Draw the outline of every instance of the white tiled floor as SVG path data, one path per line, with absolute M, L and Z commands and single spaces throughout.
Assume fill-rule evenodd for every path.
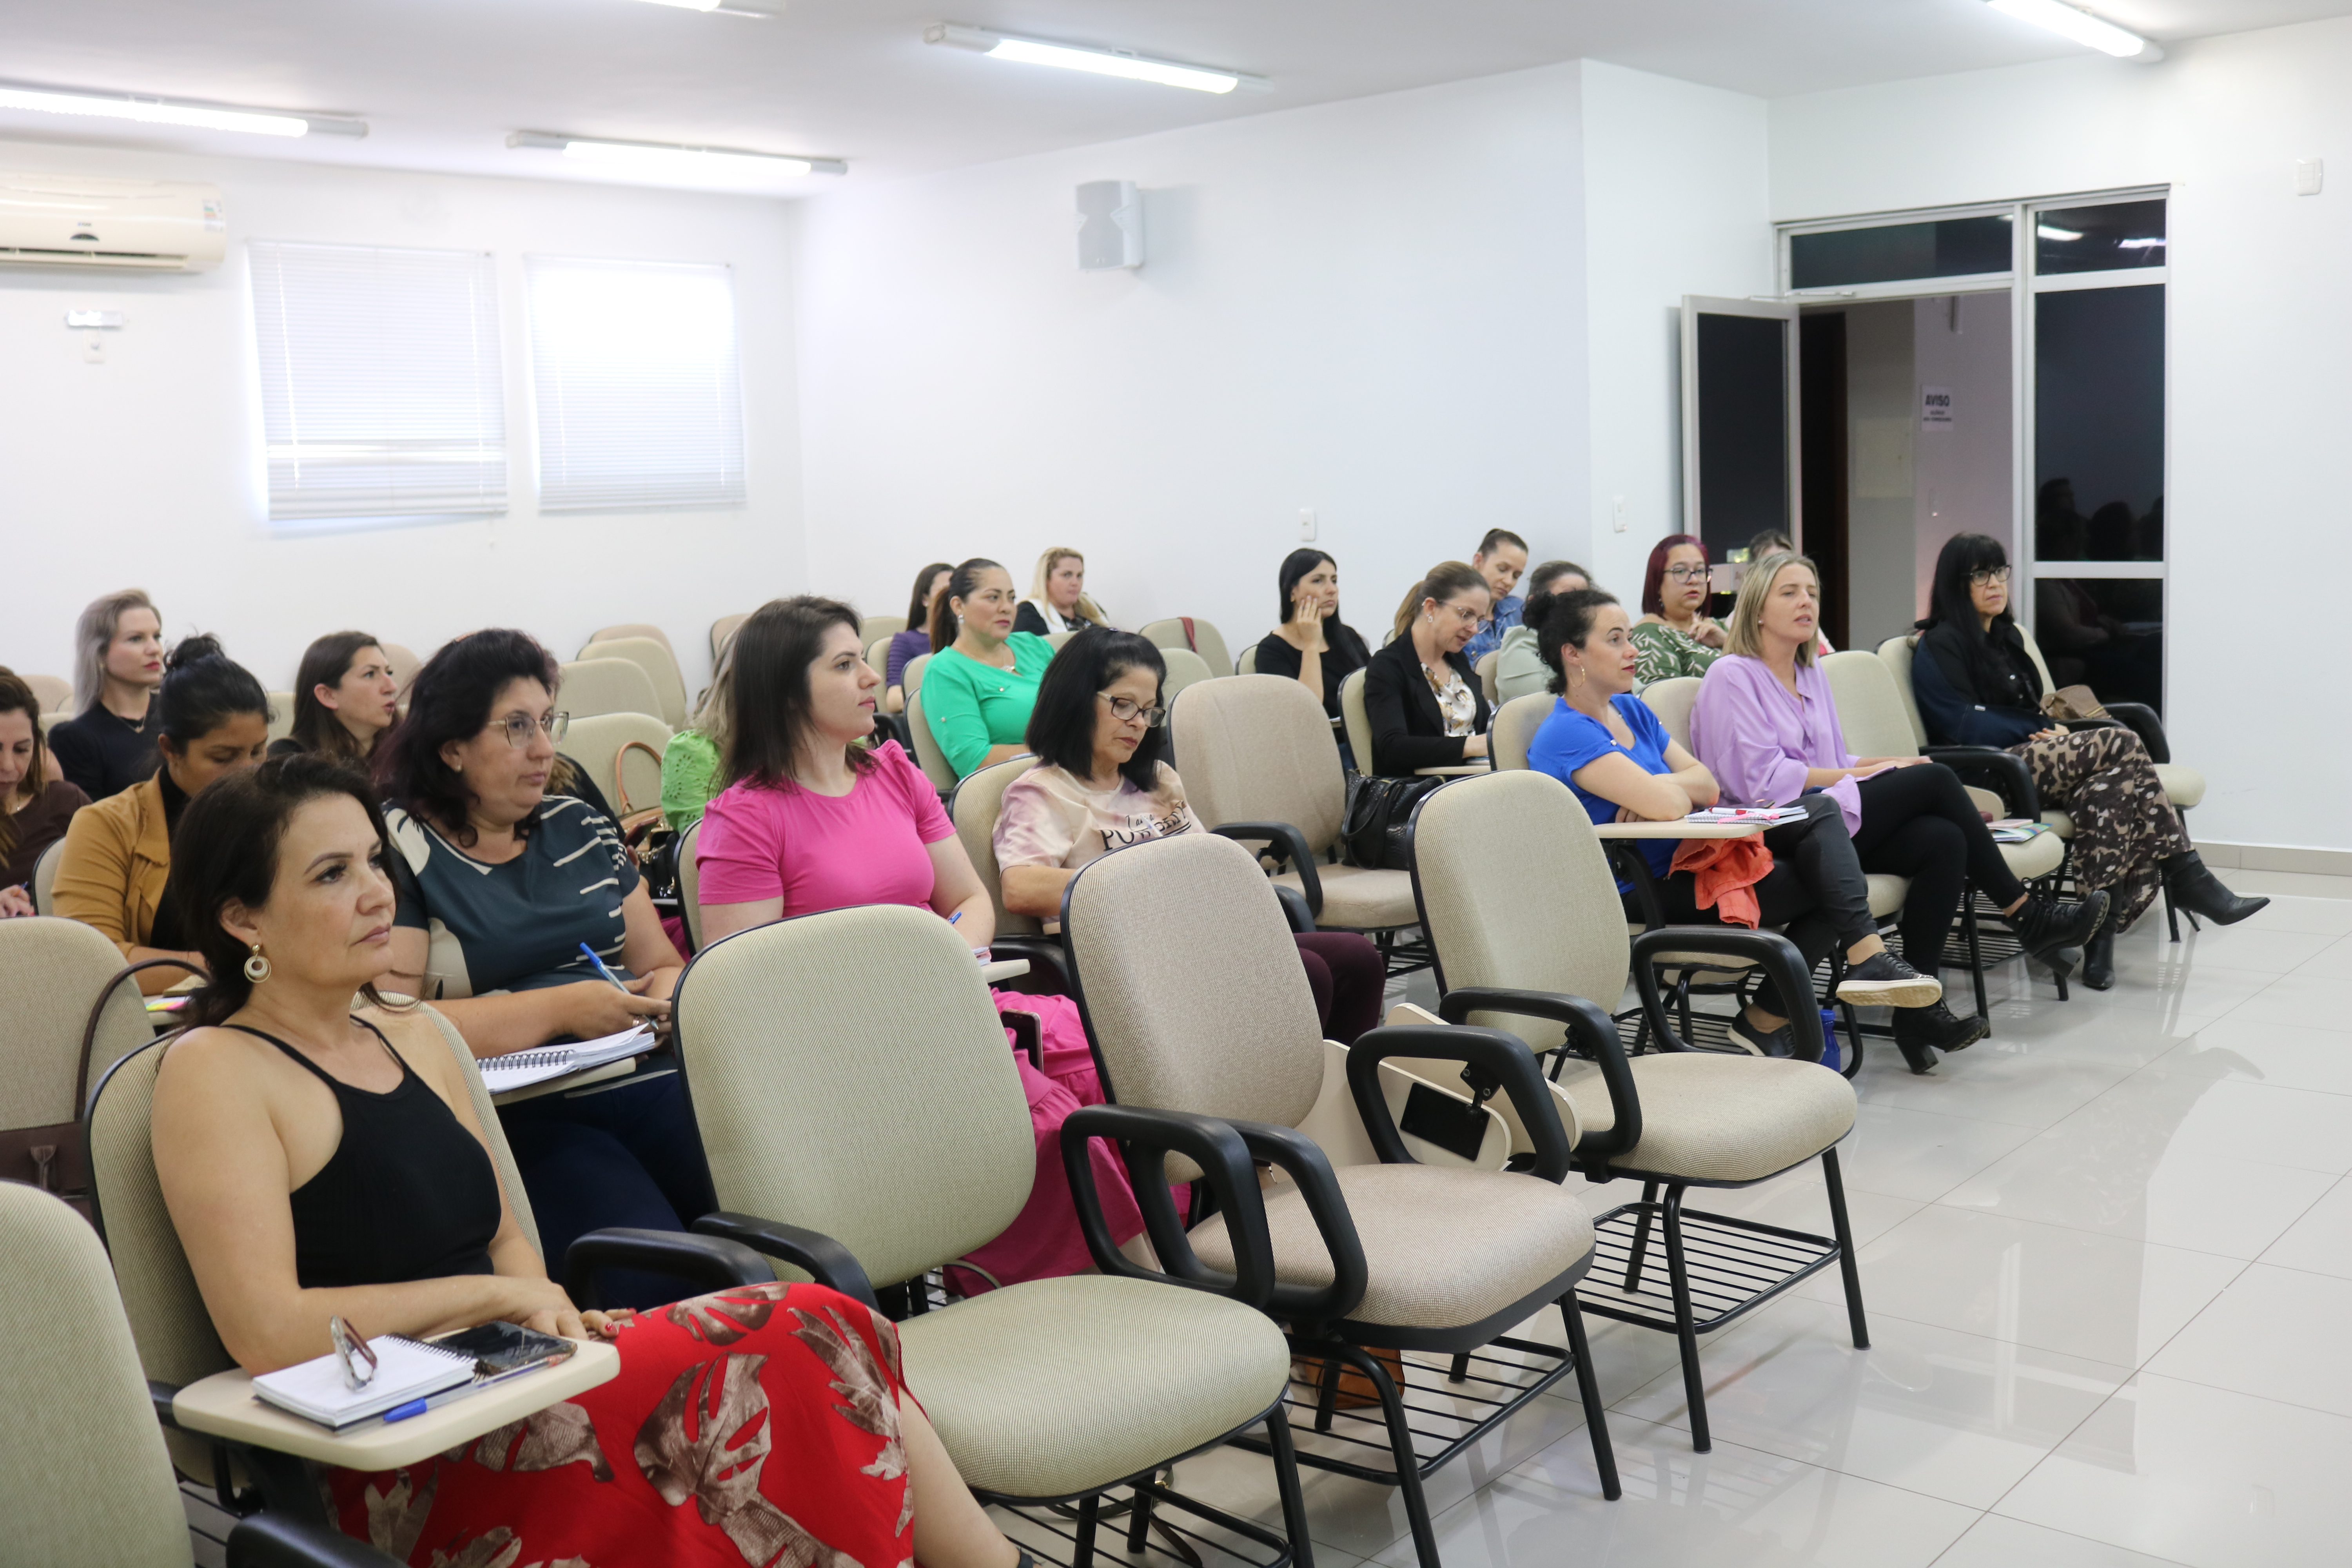
M 2272 908 L 2236 928 L 2164 942 L 2160 913 L 2118 942 L 2118 986 L 2059 1003 L 2047 978 L 2013 964 L 1990 979 L 1995 1036 L 1916 1079 L 1889 1047 L 1874 1044 L 1857 1085 L 1864 1109 L 1843 1159 L 1874 1343 L 1855 1352 L 1831 1279 L 1702 1342 L 1715 1451 L 1692 1454 L 1680 1376 L 1666 1335 L 1596 1323 L 1592 1343 L 1626 1495 L 1602 1501 L 1571 1384 L 1443 1475 L 1432 1487 L 1445 1568 L 1865 1565 L 1869 1568 L 2274 1568 L 2352 1563 L 2343 1492 L 2352 1471 L 2352 1358 L 2340 1330 L 2352 1307 L 2352 879 L 2224 871 L 2240 891 L 2273 894 Z M 1323 1568 L 1412 1568 L 1402 1510 L 1382 1489 L 1308 1471 L 1307 1490 Z M 1180 1467 L 1179 1486 L 1254 1517 L 1278 1518 L 1264 1460 L 1226 1451 Z M 1806 1228 L 1827 1228 L 1815 1167 L 1706 1205 Z M 1582 1189 L 1597 1211 L 1627 1196 L 1614 1185 Z

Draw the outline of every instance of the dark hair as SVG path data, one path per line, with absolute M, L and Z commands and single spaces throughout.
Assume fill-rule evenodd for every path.
M 936 653 L 949 648 L 956 640 L 956 616 L 950 606 L 950 600 L 967 597 L 976 590 L 978 575 L 988 570 L 1005 571 L 1000 563 L 983 558 L 971 558 L 955 566 L 949 584 L 933 607 L 929 626 L 932 650 Z
M 1521 625 L 1538 627 L 1546 607 L 1555 596 L 1546 585 L 1563 575 L 1572 574 L 1582 579 L 1589 587 L 1592 585 L 1591 574 L 1579 564 L 1564 560 L 1545 562 L 1528 574 L 1522 581 L 1533 590 L 1526 597 L 1521 613 Z
M 24 712 L 31 728 L 32 749 L 26 783 L 37 799 L 46 785 L 45 743 L 41 727 L 41 703 L 30 686 L 7 667 L 0 667 L 0 712 Z M 16 827 L 6 802 L 6 792 L 0 792 L 0 859 L 11 854 L 17 841 Z
M 1432 598 L 1442 604 L 1474 589 L 1482 594 L 1492 594 L 1485 578 L 1474 568 L 1461 562 L 1443 562 L 1430 569 L 1408 592 L 1400 604 L 1392 627 L 1392 638 L 1408 637 L 1413 617 L 1423 601 Z
M 915 579 L 906 619 L 908 629 L 929 631 L 930 606 L 928 602 L 928 590 L 932 581 L 941 573 L 952 573 L 955 569 L 950 563 L 935 562 L 922 568 Z
M 429 658 L 408 689 L 408 713 L 374 749 L 376 780 L 391 802 L 442 828 L 464 848 L 476 842 L 467 810 L 473 795 L 440 755 L 443 745 L 471 739 L 489 724 L 498 694 L 513 680 L 540 681 L 552 696 L 561 687 L 559 661 L 525 632 L 509 628 L 489 628 L 452 639 Z M 528 822 L 515 826 L 518 837 L 528 837 Z M 551 794 L 557 780 L 551 773 Z
M 1475 553 L 1480 554 L 1489 553 L 1499 545 L 1506 544 L 1517 547 L 1524 553 L 1528 552 L 1528 547 L 1524 539 L 1514 532 L 1501 528 L 1495 528 L 1487 531 L 1477 546 Z
M 1797 553 L 1794 542 L 1788 531 L 1778 528 L 1767 528 L 1753 535 L 1746 547 L 1751 563 L 1756 563 L 1773 553 Z
M 1300 547 L 1286 556 L 1278 570 L 1278 625 L 1287 623 L 1293 612 L 1292 597 L 1297 584 L 1319 566 L 1328 563 L 1337 570 L 1335 558 L 1318 550 Z M 1335 649 L 1344 649 L 1352 643 L 1355 663 L 1361 666 L 1370 657 L 1360 635 L 1342 620 L 1337 605 L 1325 618 L 1323 626 L 1326 643 Z
M 290 738 L 305 750 L 321 752 L 358 762 L 366 760 L 356 741 L 333 710 L 325 707 L 314 694 L 317 685 L 338 686 L 348 674 L 359 653 L 369 647 L 382 647 L 377 637 L 361 631 L 342 631 L 320 637 L 307 647 L 297 673 Z M 386 731 L 379 731 L 371 745 L 381 746 Z
M 1557 595 L 1544 595 L 1544 611 L 1537 626 L 1539 658 L 1552 675 L 1546 689 L 1556 695 L 1565 694 L 1566 685 L 1561 649 L 1566 646 L 1581 647 L 1591 634 L 1599 607 L 1621 603 L 1613 595 L 1594 586 Z
M 1982 533 L 1963 532 L 1948 538 L 1938 554 L 1932 579 L 1928 614 L 1915 624 L 1922 632 L 1943 623 L 1955 626 L 1970 644 L 1985 643 L 1987 637 L 1973 600 L 1969 580 L 1970 574 L 2007 566 L 2006 550 L 2000 541 Z M 2013 608 L 2004 608 L 1995 626 L 2013 623 Z
M 267 721 L 274 717 L 265 691 L 257 679 L 225 655 L 217 639 L 208 634 L 185 637 L 171 650 L 156 699 L 159 738 L 170 741 L 175 755 L 235 716 L 257 713 Z
M 1059 767 L 1084 782 L 1092 775 L 1099 692 L 1126 670 L 1142 668 L 1152 673 L 1156 705 L 1167 673 L 1160 649 L 1139 635 L 1097 626 L 1081 631 L 1056 653 L 1042 679 L 1024 738 L 1027 747 L 1045 763 Z M 1167 751 L 1167 726 L 1148 727 L 1135 752 L 1118 771 L 1129 783 L 1148 794 L 1157 789 L 1158 768 Z
M 1697 536 L 1685 533 L 1669 534 L 1660 540 L 1651 552 L 1645 570 L 1641 603 L 1643 613 L 1663 616 L 1662 587 L 1669 555 L 1675 548 L 1685 545 L 1695 547 L 1700 552 L 1703 561 L 1711 561 L 1706 543 Z
M 391 848 L 385 826 L 364 774 L 341 760 L 314 752 L 278 757 L 218 777 L 190 801 L 175 831 L 164 897 L 176 908 L 184 934 L 205 962 L 209 980 L 194 996 L 183 1018 L 189 1026 L 215 1026 L 247 1005 L 254 986 L 242 971 L 249 952 L 221 925 L 220 915 L 232 901 L 255 910 L 265 906 L 274 886 L 282 836 L 298 810 L 311 800 L 342 795 L 360 804 L 389 862 Z M 361 989 L 371 1003 L 384 1005 L 372 981 Z
M 844 625 L 855 632 L 862 626 L 857 611 L 841 601 L 807 595 L 769 601 L 742 623 L 732 644 L 728 701 L 732 720 L 719 782 L 721 788 L 739 783 L 780 789 L 793 788 L 793 770 L 801 737 L 809 725 L 811 668 L 831 627 Z M 873 765 L 871 752 L 853 743 L 846 752 L 849 766 L 860 772 Z

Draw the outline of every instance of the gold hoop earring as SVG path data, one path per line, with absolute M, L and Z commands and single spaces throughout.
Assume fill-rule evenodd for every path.
M 244 974 L 249 982 L 257 984 L 266 981 L 271 973 L 270 963 L 263 953 L 261 944 L 257 942 L 251 944 L 251 954 L 242 966 Z
M 1581 667 L 1578 666 L 1573 668 L 1572 678 L 1570 684 L 1571 690 L 1580 689 L 1586 679 L 1586 673 Z

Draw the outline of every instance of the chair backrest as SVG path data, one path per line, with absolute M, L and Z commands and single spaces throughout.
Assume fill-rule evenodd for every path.
M 698 867 L 695 858 L 703 819 L 698 817 L 680 835 L 677 855 L 680 916 L 687 931 L 690 947 L 698 951 L 701 944 L 702 921 L 698 900 Z
M 1568 786 L 1545 773 L 1522 770 L 1460 779 L 1426 796 L 1413 820 L 1413 882 L 1424 929 L 1433 944 L 1444 987 L 1492 986 L 1576 994 L 1614 1011 L 1629 974 L 1629 940 L 1615 879 L 1588 816 Z M 1561 1026 L 1533 1019 L 1479 1014 L 1469 1021 L 1510 1030 L 1540 1050 L 1559 1043 Z
M 1176 696 L 1190 686 L 1212 679 L 1216 671 L 1202 656 L 1189 649 L 1179 647 L 1160 649 L 1167 671 L 1161 689 L 1162 704 L 1171 702 Z
M 71 683 L 63 678 L 36 673 L 21 677 L 36 695 L 38 708 L 44 712 L 68 710 L 73 693 Z
M 294 720 L 295 694 L 289 691 L 273 691 L 266 692 L 270 715 L 267 729 L 268 738 L 273 741 L 289 736 Z
M 1691 717 L 1702 679 L 1696 677 L 1678 677 L 1651 683 L 1642 689 L 1640 698 L 1657 718 L 1671 738 L 1686 751 L 1691 749 Z
M 886 639 L 890 636 L 908 628 L 906 617 L 896 616 L 866 616 L 861 621 L 859 634 L 861 644 L 870 644 L 877 639 Z
M 2021 619 L 2016 624 L 2024 649 L 2041 676 L 2045 693 L 2057 691 L 2058 686 L 2032 631 Z
M 388 661 L 396 685 L 395 701 L 402 710 L 405 710 L 409 689 L 421 668 L 422 660 L 407 647 L 393 643 L 379 644 Z
M 877 673 L 887 677 L 887 658 L 889 646 L 897 633 L 885 633 L 871 639 L 866 644 L 865 658 L 866 662 Z
M 37 1290 L 37 1298 L 23 1301 L 0 1345 L 0 1407 L 17 1413 L 0 1431 L 0 1518 L 6 1521 L 5 1557 L 14 1563 L 106 1563 L 110 1568 L 186 1568 L 191 1560 L 188 1523 L 104 1249 L 80 1216 L 58 1199 L 28 1186 L 0 1183 L 0 1243 L 14 1278 Z
M 1099 858 L 1079 871 L 1066 896 L 1066 938 L 1081 1001 L 1106 1073 L 1106 1092 L 1118 1102 L 1296 1127 L 1314 1109 L 1324 1079 L 1323 1042 L 1310 987 L 1297 958 L 1277 899 L 1252 853 L 1234 841 L 1203 833 L 1139 844 Z
M 1339 702 L 1343 728 L 1359 773 L 1370 776 L 1378 772 L 1372 748 L 1372 738 L 1364 696 L 1365 671 L 1360 668 L 1344 677 L 1339 689 Z
M 962 1255 L 1000 1235 L 1026 1203 L 1035 1173 L 1034 1132 L 1005 1033 L 969 948 L 935 913 L 904 905 L 865 905 L 786 920 L 731 935 L 699 952 L 678 983 L 673 1003 L 680 1065 L 721 1209 L 778 1218 L 821 1232 L 845 1245 L 877 1286 L 895 1284 Z
M 1528 752 L 1538 730 L 1552 711 L 1558 699 L 1549 692 L 1537 692 L 1511 700 L 1496 710 L 1490 727 L 1490 752 L 1496 770 L 1524 769 L 1528 768 Z
M 908 731 L 913 740 L 917 761 L 928 779 L 943 794 L 957 787 L 958 777 L 929 724 L 919 692 L 908 689 L 905 711 Z
M 120 952 L 100 932 L 78 921 L 52 917 L 0 921 L 0 1130 L 53 1126 L 79 1121 L 83 1108 L 75 1099 L 81 1044 L 89 1014 L 124 966 Z M 88 1081 L 94 1085 L 112 1063 L 153 1037 L 137 987 L 126 983 L 112 994 L 93 1044 Z
M 709 633 L 710 654 L 715 667 L 729 642 L 741 624 L 749 618 L 749 613 L 722 616 L 712 624 Z
M 679 666 L 667 641 L 645 637 L 625 637 L 593 641 L 582 653 L 583 661 L 608 658 L 626 659 L 645 671 L 653 688 L 657 706 L 649 710 L 674 729 L 686 724 L 689 710 L 688 698 Z
M 1496 671 L 1499 657 L 1499 647 L 1484 655 L 1475 663 L 1474 669 L 1484 695 L 1490 708 L 1494 706 L 1497 699 Z
M 675 649 L 665 631 L 657 626 L 648 623 L 625 623 L 601 628 L 591 635 L 589 645 L 625 638 L 643 638 L 658 642 L 675 661 Z M 580 658 L 593 657 L 583 648 Z
M 659 718 L 663 710 L 651 679 L 638 663 L 622 658 L 604 658 L 562 664 L 562 687 L 556 700 L 557 706 L 576 718 L 614 712 L 634 712 Z
M 1908 634 L 1889 638 L 1880 644 L 1876 652 L 1893 677 L 1897 693 L 1907 716 L 1916 745 L 1924 749 L 1928 739 L 1916 702 L 1913 685 L 1912 666 L 1916 652 L 1912 636 Z
M 650 715 L 632 712 L 574 716 L 561 749 L 583 766 L 617 815 L 625 816 L 660 805 L 660 758 L 673 733 L 669 725 Z
M 1890 668 L 1876 654 L 1858 649 L 1831 654 L 1822 660 L 1847 748 L 1860 757 L 1917 755 L 1920 748 Z
M 44 711 L 39 717 L 38 721 L 41 732 L 46 742 L 54 727 L 74 717 L 72 713 L 61 710 Z
M 1320 856 L 1337 840 L 1345 816 L 1346 787 L 1337 745 L 1323 707 L 1299 681 L 1274 676 L 1248 675 L 1203 681 L 1188 688 L 1172 708 L 1171 742 L 1181 757 L 1188 804 L 1206 826 L 1243 821 L 1284 821 L 1298 827 L 1311 851 Z
M 1249 675 L 1256 673 L 1258 644 L 1252 644 L 1245 647 L 1235 662 L 1235 674 Z
M 37 913 L 47 916 L 54 913 L 54 888 L 62 857 L 65 841 L 62 837 L 43 850 L 37 861 L 32 880 L 32 894 Z
M 1192 637 L 1188 643 L 1184 617 L 1169 617 L 1152 621 L 1139 628 L 1139 634 L 1163 649 L 1185 649 L 1196 653 L 1213 673 L 1221 673 L 1229 668 L 1236 668 L 1221 633 L 1210 621 L 1198 617 L 1191 618 Z
M 1052 649 L 1056 652 L 1078 634 L 1075 631 L 1066 631 L 1048 634 L 1045 638 Z
M 993 829 L 1001 814 L 1003 793 L 1015 780 L 1040 763 L 1034 756 L 1021 756 L 978 770 L 956 785 L 948 808 L 961 844 L 989 894 L 995 910 L 995 931 L 1000 934 L 1042 934 L 1043 926 L 1035 918 L 1009 911 L 1003 902 L 1000 872 L 992 845 Z
M 901 672 L 901 685 L 903 695 L 910 705 L 918 692 L 932 655 L 925 652 L 909 658 Z

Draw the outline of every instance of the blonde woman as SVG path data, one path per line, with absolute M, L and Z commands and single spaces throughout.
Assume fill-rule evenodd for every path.
M 1033 584 L 1032 595 L 1019 604 L 1013 630 L 1046 636 L 1111 625 L 1102 608 L 1085 592 L 1085 559 L 1077 551 L 1066 547 L 1053 547 L 1040 556 Z
M 155 715 L 151 702 L 164 676 L 164 653 L 159 613 L 143 590 L 127 589 L 94 601 L 82 611 L 75 628 L 75 718 L 55 725 L 47 739 L 67 778 L 95 802 L 119 794 L 155 773 L 157 763 Z

